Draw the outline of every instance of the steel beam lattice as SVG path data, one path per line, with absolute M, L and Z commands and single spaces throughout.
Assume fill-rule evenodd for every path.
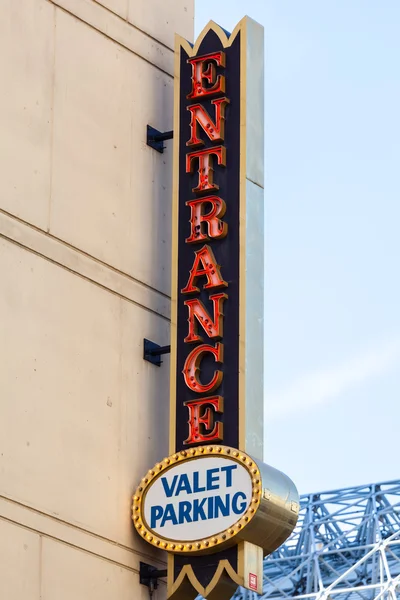
M 299 519 L 296 529 L 286 543 L 264 560 L 263 595 L 259 595 L 240 588 L 234 596 L 234 600 L 263 600 L 279 598 L 287 600 L 395 600 L 400 597 L 400 480 L 301 496 L 301 506 Z

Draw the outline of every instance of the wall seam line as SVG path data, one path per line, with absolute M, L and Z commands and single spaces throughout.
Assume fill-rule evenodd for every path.
M 36 509 L 8 497 L 0 495 L 0 500 L 13 504 L 25 510 L 39 515 L 57 523 L 57 524 L 79 532 L 91 537 L 101 542 L 109 544 L 122 550 L 140 557 L 145 557 L 161 564 L 166 564 L 166 561 L 156 559 L 152 556 L 119 543 L 111 539 L 92 532 L 83 528 L 63 520 L 55 518 L 54 516 L 42 511 Z M 82 546 L 75 545 L 33 527 L 31 527 L 8 517 L 0 513 L 0 519 L 4 520 L 26 529 L 33 531 L 39 535 L 60 541 L 68 545 L 72 545 L 78 548 Z
M 80 22 L 88 26 L 119 46 L 130 52 L 139 58 L 152 66 L 172 79 L 173 79 L 173 75 L 156 64 L 149 60 L 144 57 L 130 48 L 125 44 L 108 35 L 103 31 L 94 25 L 83 18 L 77 15 L 73 12 L 63 7 L 58 4 L 53 0 L 47 0 L 47 2 L 51 3 L 55 8 L 60 10 L 65 13 L 75 18 Z
M 81 249 L 58 237 L 53 234 L 42 229 L 0 208 L 0 214 L 3 214 L 11 219 L 16 221 L 44 236 L 77 253 L 87 258 L 118 275 L 127 279 L 141 286 L 145 289 L 157 294 L 170 301 L 171 297 L 158 289 L 153 287 L 108 263 L 105 262 Z M 0 231 L 0 235 L 3 235 Z
M 261 189 L 264 190 L 264 185 L 262 185 L 258 183 L 252 179 L 248 177 L 246 177 L 246 180 L 255 185 Z
M 90 555 L 101 559 L 120 567 L 135 573 L 138 574 L 139 572 L 138 570 L 125 564 L 112 559 L 103 555 L 87 549 L 80 546 L 43 532 L 33 527 L 20 523 L 19 522 L 4 516 L 0 515 L 0 520 L 14 525 L 21 528 L 29 531 L 38 535 L 42 539 L 48 539 L 52 540 Z M 140 557 L 144 555 L 139 554 Z
M 58 266 L 79 277 L 101 288 L 106 291 L 115 295 L 151 313 L 156 315 L 169 323 L 170 319 L 162 314 L 116 291 L 84 275 L 49 257 L 11 238 L 0 232 L 0 237 L 46 260 L 53 264 Z
M 53 4 L 54 18 L 53 16 L 54 24 L 53 51 L 52 80 L 51 97 L 51 121 L 50 144 L 50 160 L 49 189 L 49 200 L 48 213 L 47 232 L 50 233 L 52 208 L 53 176 L 54 161 L 53 157 L 54 153 L 54 128 L 55 90 L 56 66 L 57 24 L 57 15 L 56 6 Z
M 129 16 L 129 6 L 127 12 L 127 18 L 125 19 L 119 14 L 114 11 L 110 8 L 105 6 L 98 0 L 91 0 L 97 5 L 98 5 L 100 9 L 110 13 L 125 23 L 129 26 L 138 31 L 145 36 L 161 45 L 168 50 L 173 54 L 174 53 L 174 49 L 158 39 L 153 36 L 130 21 L 128 20 Z M 54 0 L 49 0 L 50 2 L 54 2 Z

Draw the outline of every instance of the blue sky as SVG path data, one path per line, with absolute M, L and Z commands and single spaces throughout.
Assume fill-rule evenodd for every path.
M 224 0 L 196 0 L 196 36 L 211 18 L 230 32 L 245 13 L 264 25 L 266 38 L 265 103 L 266 310 L 265 315 L 265 461 L 291 475 L 301 493 L 400 478 L 400 115 L 400 0 Z

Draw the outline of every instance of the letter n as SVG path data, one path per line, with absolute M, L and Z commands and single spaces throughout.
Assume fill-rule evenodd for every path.
M 189 332 L 184 341 L 187 343 L 199 342 L 203 341 L 202 337 L 198 334 L 196 320 L 202 327 L 206 333 L 210 338 L 221 338 L 223 335 L 223 301 L 229 297 L 225 294 L 221 293 L 219 294 L 211 295 L 210 299 L 213 303 L 213 319 L 209 314 L 204 305 L 199 299 L 186 300 L 184 303 L 189 309 L 189 315 L 188 319 L 189 327 Z
M 194 104 L 186 108 L 191 112 L 191 122 L 190 124 L 191 136 L 186 145 L 189 146 L 195 146 L 204 145 L 204 141 L 198 137 L 198 125 L 200 125 L 211 141 L 220 141 L 224 140 L 225 109 L 229 101 L 227 97 L 216 99 L 211 101 L 211 104 L 215 106 L 215 122 L 213 122 L 211 117 L 205 108 L 200 104 Z

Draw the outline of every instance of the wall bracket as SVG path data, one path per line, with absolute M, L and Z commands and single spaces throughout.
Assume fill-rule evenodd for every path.
M 169 140 L 173 138 L 173 131 L 168 131 L 163 133 L 147 124 L 147 145 L 151 147 L 160 153 L 163 153 L 165 147 L 163 143 L 164 141 Z
M 157 366 L 161 366 L 162 362 L 161 355 L 170 353 L 171 349 L 170 345 L 165 346 L 161 346 L 145 338 L 144 337 L 143 352 L 143 359 Z
M 139 578 L 140 584 L 148 587 L 150 592 L 150 598 L 154 590 L 158 588 L 158 579 L 161 578 L 167 577 L 167 569 L 161 570 L 153 566 L 143 562 L 140 562 Z

